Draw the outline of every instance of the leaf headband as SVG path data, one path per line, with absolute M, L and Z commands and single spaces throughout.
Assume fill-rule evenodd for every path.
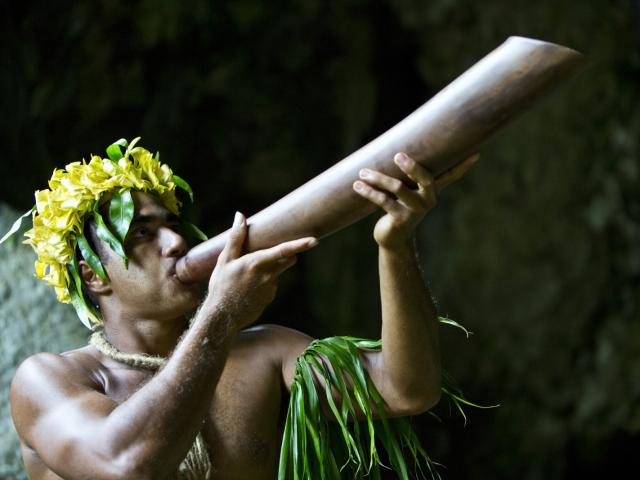
M 168 165 L 159 163 L 159 152 L 155 157 L 146 149 L 135 146 L 140 137 L 129 143 L 124 139 L 120 139 L 107 148 L 108 159 L 93 155 L 90 162 L 72 162 L 63 169 L 55 169 L 46 189 L 35 192 L 36 205 L 16 221 L 9 232 L 0 240 L 0 244 L 18 230 L 24 217 L 32 215 L 33 227 L 24 234 L 27 238 L 24 243 L 30 244 L 38 256 L 35 262 L 35 276 L 55 287 L 58 300 L 63 303 L 71 303 L 83 324 L 91 329 L 103 323 L 101 316 L 89 302 L 84 298 L 76 253 L 78 250 L 94 272 L 102 278 L 107 280 L 107 275 L 98 256 L 93 250 L 84 234 L 85 221 L 92 218 L 95 222 L 97 236 L 109 246 L 127 264 L 124 241 L 135 212 L 131 190 L 154 193 L 167 209 L 178 216 L 181 205 L 174 192 L 177 186 L 183 189 L 193 202 L 193 192 L 188 183 L 172 172 Z M 208 238 L 194 225 L 183 222 L 184 229 L 191 235 L 204 240 Z M 100 206 L 110 198 L 106 193 L 111 194 L 108 212 L 109 227 L 100 212 Z

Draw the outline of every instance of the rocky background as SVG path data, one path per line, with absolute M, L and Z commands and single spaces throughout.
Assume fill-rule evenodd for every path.
M 441 312 L 464 324 L 475 333 L 469 339 L 449 329 L 442 332 L 444 363 L 471 399 L 486 404 L 501 403 L 499 409 L 470 411 L 467 427 L 444 403 L 437 408 L 442 424 L 425 414 L 414 421 L 432 455 L 448 467 L 441 472 L 447 479 L 557 479 L 614 478 L 623 466 L 637 472 L 640 443 L 640 161 L 640 2 L 636 0 L 544 1 L 450 0 L 240 1 L 230 2 L 159 0 L 102 2 L 4 2 L 1 7 L 0 138 L 3 171 L 0 180 L 0 233 L 33 204 L 33 190 L 44 187 L 53 168 L 98 153 L 117 138 L 143 136 L 142 144 L 155 151 L 195 188 L 197 203 L 191 218 L 211 235 L 228 227 L 236 209 L 252 215 L 392 126 L 510 35 L 530 36 L 574 47 L 589 56 L 589 67 L 482 148 L 480 163 L 461 181 L 447 190 L 420 229 L 421 262 Z M 318 337 L 339 334 L 378 336 L 380 323 L 372 217 L 326 240 L 283 278 L 278 299 L 266 313 L 263 321 L 288 324 Z M 0 247 L 0 479 L 24 478 L 9 416 L 7 387 L 18 363 L 34 351 L 62 351 L 82 345 L 88 336 L 69 308 L 56 305 L 54 293 L 32 279 L 33 254 L 16 240 Z

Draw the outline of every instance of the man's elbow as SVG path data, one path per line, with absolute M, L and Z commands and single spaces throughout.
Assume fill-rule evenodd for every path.
M 104 477 L 108 479 L 147 480 L 158 480 L 167 478 L 171 471 L 164 468 L 164 465 L 160 465 L 161 462 L 149 460 L 143 453 L 134 449 L 128 449 L 113 456 L 110 462 L 110 473 Z
M 403 416 L 413 416 L 423 414 L 437 405 L 441 398 L 441 391 L 440 386 L 429 388 L 430 389 L 420 390 L 414 389 L 405 393 L 395 401 L 392 409 L 395 414 Z
M 153 470 L 150 465 L 132 459 L 132 460 L 124 462 L 121 461 L 115 462 L 113 466 L 116 473 L 112 477 L 111 475 L 105 478 L 140 480 L 151 480 L 158 479 L 163 477 L 158 476 L 158 472 Z
M 418 415 L 424 413 L 433 408 L 438 404 L 441 398 L 441 388 L 433 389 L 419 395 L 416 395 L 415 402 L 411 405 L 412 409 L 412 413 L 409 415 Z

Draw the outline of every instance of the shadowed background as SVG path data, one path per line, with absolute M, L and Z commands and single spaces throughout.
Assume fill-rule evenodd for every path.
M 0 232 L 4 233 L 15 218 L 33 204 L 33 190 L 44 188 L 53 168 L 100 153 L 116 138 L 142 136 L 141 144 L 155 152 L 194 187 L 197 202 L 189 215 L 210 235 L 229 227 L 236 209 L 251 216 L 398 122 L 511 34 L 530 36 L 577 48 L 591 59 L 582 73 L 487 144 L 476 167 L 441 195 L 439 205 L 420 227 L 421 264 L 441 311 L 476 332 L 468 341 L 456 331 L 442 329 L 443 362 L 474 402 L 503 405 L 497 410 L 470 411 L 467 427 L 442 404 L 435 410 L 445 419 L 442 425 L 426 414 L 414 420 L 431 456 L 448 466 L 442 473 L 449 479 L 544 479 L 612 477 L 620 466 L 637 467 L 640 442 L 640 195 L 640 109 L 640 4 L 637 0 L 543 1 L 406 0 L 299 2 L 244 0 L 233 2 L 150 0 L 138 2 L 4 2 L 1 7 L 0 134 L 2 149 Z M 281 280 L 279 296 L 262 320 L 289 325 L 315 336 L 345 334 L 378 337 L 380 326 L 376 247 L 371 234 L 376 215 L 324 241 Z M 85 344 L 87 334 L 69 307 L 56 307 L 54 292 L 32 279 L 33 254 L 16 240 L 0 248 L 0 350 L 1 370 L 0 479 L 24 478 L 8 411 L 8 385 L 17 364 L 35 351 L 62 351 Z

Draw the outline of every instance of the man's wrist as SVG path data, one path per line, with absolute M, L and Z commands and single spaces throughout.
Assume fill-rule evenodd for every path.
M 404 261 L 415 261 L 417 257 L 417 250 L 414 237 L 413 236 L 406 240 L 390 246 L 386 245 L 379 245 L 379 251 L 380 255 L 393 259 Z
M 237 334 L 239 330 L 236 326 L 233 318 L 221 302 L 209 295 L 207 295 L 195 315 L 194 322 L 205 324 L 208 332 L 214 332 L 218 335 L 231 336 Z

